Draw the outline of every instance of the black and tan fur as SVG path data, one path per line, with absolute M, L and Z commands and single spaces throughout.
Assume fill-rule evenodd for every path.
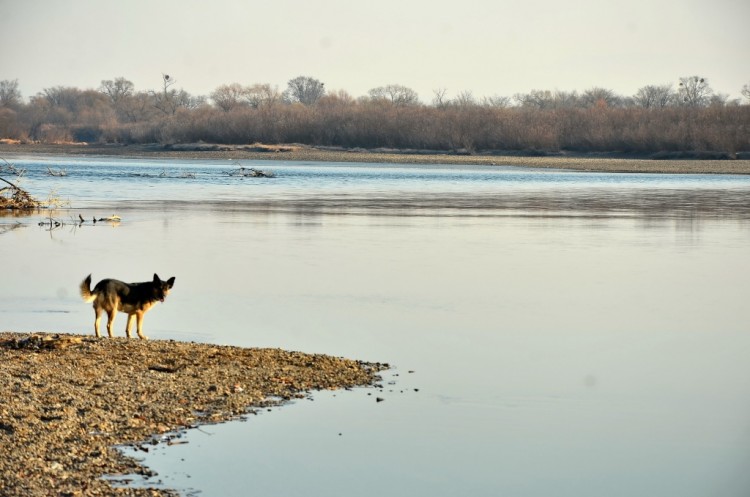
M 133 318 L 137 318 L 137 333 L 140 339 L 147 339 L 142 332 L 144 314 L 157 302 L 163 302 L 174 284 L 175 276 L 163 282 L 155 273 L 153 281 L 129 284 L 115 279 L 104 279 L 97 283 L 93 290 L 90 289 L 91 279 L 91 274 L 80 284 L 80 294 L 86 302 L 93 302 L 95 314 L 95 335 L 100 338 L 100 327 L 101 315 L 104 310 L 108 315 L 107 332 L 109 337 L 113 337 L 112 327 L 117 311 L 127 312 L 126 334 L 129 339 Z

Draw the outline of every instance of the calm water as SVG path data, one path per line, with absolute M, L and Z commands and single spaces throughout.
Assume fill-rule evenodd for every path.
M 86 274 L 132 280 L 177 276 L 172 295 L 146 317 L 146 333 L 153 339 L 175 339 L 320 352 L 394 365 L 383 377 L 383 391 L 368 389 L 325 393 L 237 422 L 189 431 L 186 444 L 150 451 L 145 460 L 164 485 L 203 495 L 521 496 L 745 497 L 750 494 L 750 220 L 750 177 L 724 176 L 595 174 L 498 167 L 411 166 L 242 162 L 244 166 L 273 171 L 276 178 L 236 178 L 226 173 L 239 167 L 230 161 L 137 161 L 106 159 L 20 158 L 13 163 L 28 170 L 21 185 L 43 199 L 51 193 L 70 202 L 70 208 L 53 214 L 66 225 L 51 231 L 36 225 L 45 215 L 18 218 L 0 217 L 0 255 L 4 263 L 0 293 L 0 330 L 92 333 L 92 310 L 78 299 L 77 285 Z M 103 217 L 115 213 L 123 218 L 119 225 L 74 226 L 75 217 Z M 64 179 L 47 176 L 47 167 L 66 169 Z M 124 319 L 115 328 L 123 335 Z

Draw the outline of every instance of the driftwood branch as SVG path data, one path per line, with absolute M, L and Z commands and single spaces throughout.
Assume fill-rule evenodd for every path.
M 21 210 L 28 209 L 35 209 L 40 207 L 41 203 L 32 197 L 28 192 L 17 185 L 1 177 L 0 181 L 5 182 L 8 186 L 0 188 L 0 209 L 17 209 Z M 1 157 L 0 158 L 5 164 L 5 167 L 0 167 L 0 171 L 6 170 L 10 173 L 15 175 L 20 178 L 25 171 L 16 167 L 5 159 Z
M 17 185 L 1 177 L 0 180 L 10 186 L 0 188 L 0 208 L 9 209 L 35 209 L 40 207 L 41 203 L 32 197 L 28 192 Z
M 8 181 L 1 177 L 0 176 L 0 181 L 2 181 L 6 183 L 11 187 L 15 189 L 20 189 L 16 185 Z

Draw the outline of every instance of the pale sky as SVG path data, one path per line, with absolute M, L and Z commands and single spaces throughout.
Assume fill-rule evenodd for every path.
M 54 85 L 96 89 L 103 80 L 122 76 L 134 82 L 136 90 L 158 89 L 163 72 L 177 80 L 177 86 L 195 95 L 208 95 L 219 85 L 267 83 L 285 89 L 287 80 L 302 75 L 322 80 L 328 90 L 344 90 L 358 98 L 370 89 L 392 83 L 411 87 L 428 104 L 437 88 L 445 88 L 449 99 L 466 90 L 477 96 L 506 96 L 538 90 L 583 91 L 592 87 L 605 87 L 628 97 L 647 84 L 676 84 L 680 76 L 704 76 L 715 91 L 739 98 L 742 86 L 750 81 L 750 0 L 440 0 L 209 0 L 0 0 L 0 80 L 17 79 L 24 99 Z

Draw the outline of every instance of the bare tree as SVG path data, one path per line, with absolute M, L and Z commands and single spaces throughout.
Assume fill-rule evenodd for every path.
M 100 92 L 108 96 L 114 105 L 116 106 L 125 99 L 126 99 L 132 96 L 134 91 L 134 84 L 123 77 L 119 77 L 112 80 L 102 80 L 99 89 Z
M 443 88 L 439 88 L 433 91 L 433 98 L 432 102 L 433 106 L 440 108 L 444 107 L 449 103 L 446 97 L 447 89 Z
M 171 88 L 177 81 L 169 75 L 162 73 L 162 91 L 158 93 L 156 92 L 152 92 L 153 102 L 153 106 L 165 114 L 171 115 L 175 114 L 178 107 L 177 102 L 177 91 Z
M 511 98 L 504 96 L 495 95 L 487 97 L 486 96 L 482 98 L 481 104 L 486 107 L 502 108 L 506 108 L 510 106 Z
M 163 73 L 162 72 L 163 87 L 163 91 L 166 93 L 168 89 L 172 86 L 178 82 L 174 78 L 167 74 Z
M 13 109 L 17 108 L 21 105 L 22 101 L 21 93 L 18 88 L 18 79 L 13 80 L 4 80 L 0 81 L 0 107 L 4 107 Z
M 568 108 L 578 106 L 580 100 L 576 92 L 555 91 L 554 93 L 548 90 L 533 90 L 527 94 L 516 94 L 513 98 L 523 107 L 529 107 L 541 109 Z
M 749 100 L 750 100 L 750 83 L 743 85 L 741 92 L 742 95 Z
M 40 94 L 40 95 L 50 107 L 63 109 L 72 113 L 77 113 L 82 105 L 82 99 L 83 91 L 75 87 L 71 87 L 55 86 L 57 87 L 44 88 Z
M 337 90 L 335 91 L 328 91 L 325 96 L 320 99 L 318 103 L 319 105 L 324 104 L 328 109 L 334 108 L 341 109 L 346 108 L 353 104 L 355 100 L 346 90 Z
M 211 93 L 210 97 L 216 106 L 226 112 L 230 111 L 235 108 L 242 106 L 246 104 L 247 89 L 238 83 L 231 83 L 233 84 L 219 86 Z
M 153 116 L 156 110 L 153 105 L 154 96 L 148 92 L 142 91 L 134 94 L 130 97 L 121 101 L 119 105 L 118 112 L 121 119 L 127 122 L 136 122 L 148 120 Z
M 183 89 L 177 90 L 171 87 L 176 84 L 176 80 L 168 74 L 162 74 L 163 83 L 161 92 L 151 92 L 152 101 L 152 105 L 161 112 L 168 115 L 174 115 L 179 108 L 192 109 L 202 106 L 206 101 L 206 97 L 202 96 L 194 96 L 190 94 Z
M 176 100 L 175 98 L 177 108 L 194 109 L 198 108 L 206 104 L 207 98 L 201 95 L 193 95 L 184 90 L 185 89 L 180 89 L 176 94 Z
M 413 90 L 402 85 L 394 84 L 391 84 L 371 89 L 368 93 L 373 100 L 388 100 L 395 106 L 401 106 L 414 105 L 419 103 L 418 94 Z
M 555 90 L 553 97 L 553 107 L 558 108 L 570 108 L 577 107 L 581 106 L 581 98 L 576 91 L 565 91 Z
M 454 105 L 460 107 L 472 107 L 477 105 L 477 102 L 474 96 L 472 91 L 468 90 L 460 91 L 452 103 Z
M 273 87 L 269 84 L 265 83 L 263 84 L 255 84 L 246 88 L 245 93 L 246 102 L 253 108 L 263 108 L 272 107 L 281 100 L 282 96 L 277 87 Z
M 579 100 L 580 104 L 585 107 L 603 106 L 610 107 L 615 107 L 620 105 L 621 99 L 611 90 L 599 87 L 594 87 L 584 91 Z
M 650 85 L 640 88 L 633 98 L 633 100 L 637 106 L 645 108 L 663 108 L 671 104 L 675 97 L 671 85 L 667 84 L 665 85 Z
M 678 91 L 679 101 L 681 105 L 692 107 L 703 107 L 710 103 L 713 92 L 705 78 L 697 76 L 680 77 Z
M 708 104 L 713 107 L 722 107 L 730 105 L 739 105 L 739 99 L 730 99 L 730 96 L 728 94 L 720 93 L 714 93 L 710 98 Z
M 301 76 L 296 77 L 296 78 L 289 80 L 287 89 L 283 94 L 285 99 L 291 103 L 301 103 L 305 105 L 314 105 L 325 93 L 324 84 L 318 80 L 311 77 Z
M 553 93 L 548 90 L 531 90 L 531 92 L 524 94 L 518 94 L 514 95 L 514 99 L 523 107 L 529 107 L 541 109 L 554 108 L 555 106 L 555 99 Z

